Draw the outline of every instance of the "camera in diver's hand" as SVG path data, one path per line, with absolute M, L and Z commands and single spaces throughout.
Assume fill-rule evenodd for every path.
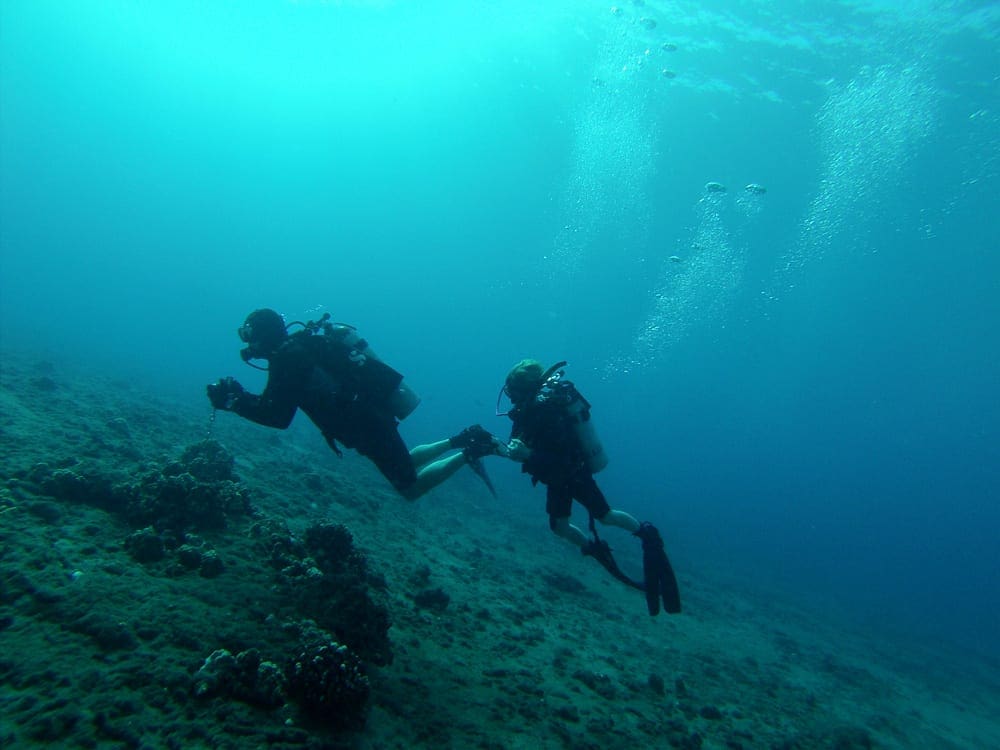
M 237 398 L 244 393 L 244 389 L 242 385 L 232 377 L 220 378 L 218 382 L 210 384 L 206 387 L 208 397 L 214 409 L 227 411 L 231 410 Z

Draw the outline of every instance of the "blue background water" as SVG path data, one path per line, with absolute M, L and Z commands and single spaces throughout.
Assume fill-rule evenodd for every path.
M 0 7 L 0 332 L 4 345 L 79 357 L 200 402 L 205 382 L 231 372 L 256 389 L 263 378 L 239 364 L 235 328 L 256 306 L 275 306 L 292 321 L 321 314 L 355 324 L 423 395 L 423 405 L 402 427 L 411 445 L 477 421 L 504 432 L 492 406 L 506 370 L 523 356 L 570 361 L 569 374 L 592 401 L 612 463 L 601 479 L 613 504 L 660 523 L 680 572 L 713 568 L 749 585 L 777 586 L 858 622 L 1000 655 L 1000 439 L 1000 275 L 998 215 L 1000 112 L 996 58 L 1000 13 L 992 2 L 623 2 L 616 12 L 605 3 L 85 2 L 11 0 Z M 543 514 L 541 491 L 532 493 L 512 465 L 493 467 L 511 512 Z M 766 185 L 765 196 L 743 191 L 747 183 Z M 726 184 L 726 193 L 706 192 L 708 180 Z

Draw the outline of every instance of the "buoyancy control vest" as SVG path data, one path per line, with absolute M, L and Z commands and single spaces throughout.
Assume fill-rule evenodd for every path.
M 353 326 L 329 322 L 329 314 L 325 314 L 320 321 L 303 324 L 304 330 L 292 335 L 290 339 L 300 337 L 317 338 L 321 340 L 321 353 L 315 366 L 322 371 L 321 378 L 329 388 L 348 389 L 375 401 L 384 402 L 391 414 L 401 421 L 411 414 L 420 402 L 419 396 L 405 383 L 402 375 L 380 359 L 365 339 L 361 337 Z

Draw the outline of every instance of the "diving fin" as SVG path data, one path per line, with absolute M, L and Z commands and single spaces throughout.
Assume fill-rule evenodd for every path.
M 483 481 L 494 498 L 497 500 L 498 496 L 494 486 L 485 468 L 485 466 L 481 458 L 471 458 L 466 460 L 470 467 Z
M 664 549 L 662 538 L 655 526 L 644 521 L 635 535 L 641 539 L 643 551 L 643 564 L 645 583 L 644 587 L 649 613 L 654 616 L 659 613 L 661 597 L 664 610 L 670 614 L 681 613 L 681 605 L 678 582 Z
M 611 554 L 611 550 L 607 542 L 596 537 L 595 539 L 587 542 L 581 549 L 583 555 L 594 557 L 596 561 L 604 567 L 610 574 L 620 581 L 632 587 L 640 590 L 644 590 L 643 585 L 631 579 L 622 572 Z

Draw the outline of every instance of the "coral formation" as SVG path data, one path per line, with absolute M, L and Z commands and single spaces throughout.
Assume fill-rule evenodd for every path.
M 370 686 L 360 661 L 346 646 L 332 642 L 305 647 L 288 666 L 288 691 L 310 716 L 334 727 L 342 729 L 359 729 L 365 724 Z
M 338 524 L 314 524 L 307 529 L 302 540 L 295 538 L 281 521 L 266 519 L 253 524 L 250 531 L 276 571 L 279 584 L 295 604 L 295 609 L 335 635 L 338 640 L 349 645 L 365 660 L 377 665 L 386 665 L 392 662 L 392 650 L 388 635 L 390 620 L 387 608 L 378 598 L 377 589 L 385 584 L 369 574 L 366 558 L 354 547 L 352 536 L 347 528 Z
M 70 467 L 52 468 L 46 463 L 36 463 L 29 471 L 14 473 L 28 489 L 37 488 L 41 493 L 66 502 L 87 504 L 122 515 L 134 528 L 150 527 L 160 532 L 181 533 L 188 530 L 220 530 L 226 527 L 228 519 L 239 518 L 253 513 L 248 490 L 232 473 L 234 459 L 228 451 L 215 441 L 208 440 L 186 447 L 179 461 L 173 461 L 160 468 L 147 470 L 135 481 L 120 478 L 96 465 L 76 464 Z
M 252 648 L 233 656 L 228 650 L 218 649 L 208 656 L 193 677 L 193 693 L 197 698 L 230 697 L 263 708 L 277 708 L 286 702 L 287 679 L 283 670 L 273 661 L 264 660 L 257 649 Z

